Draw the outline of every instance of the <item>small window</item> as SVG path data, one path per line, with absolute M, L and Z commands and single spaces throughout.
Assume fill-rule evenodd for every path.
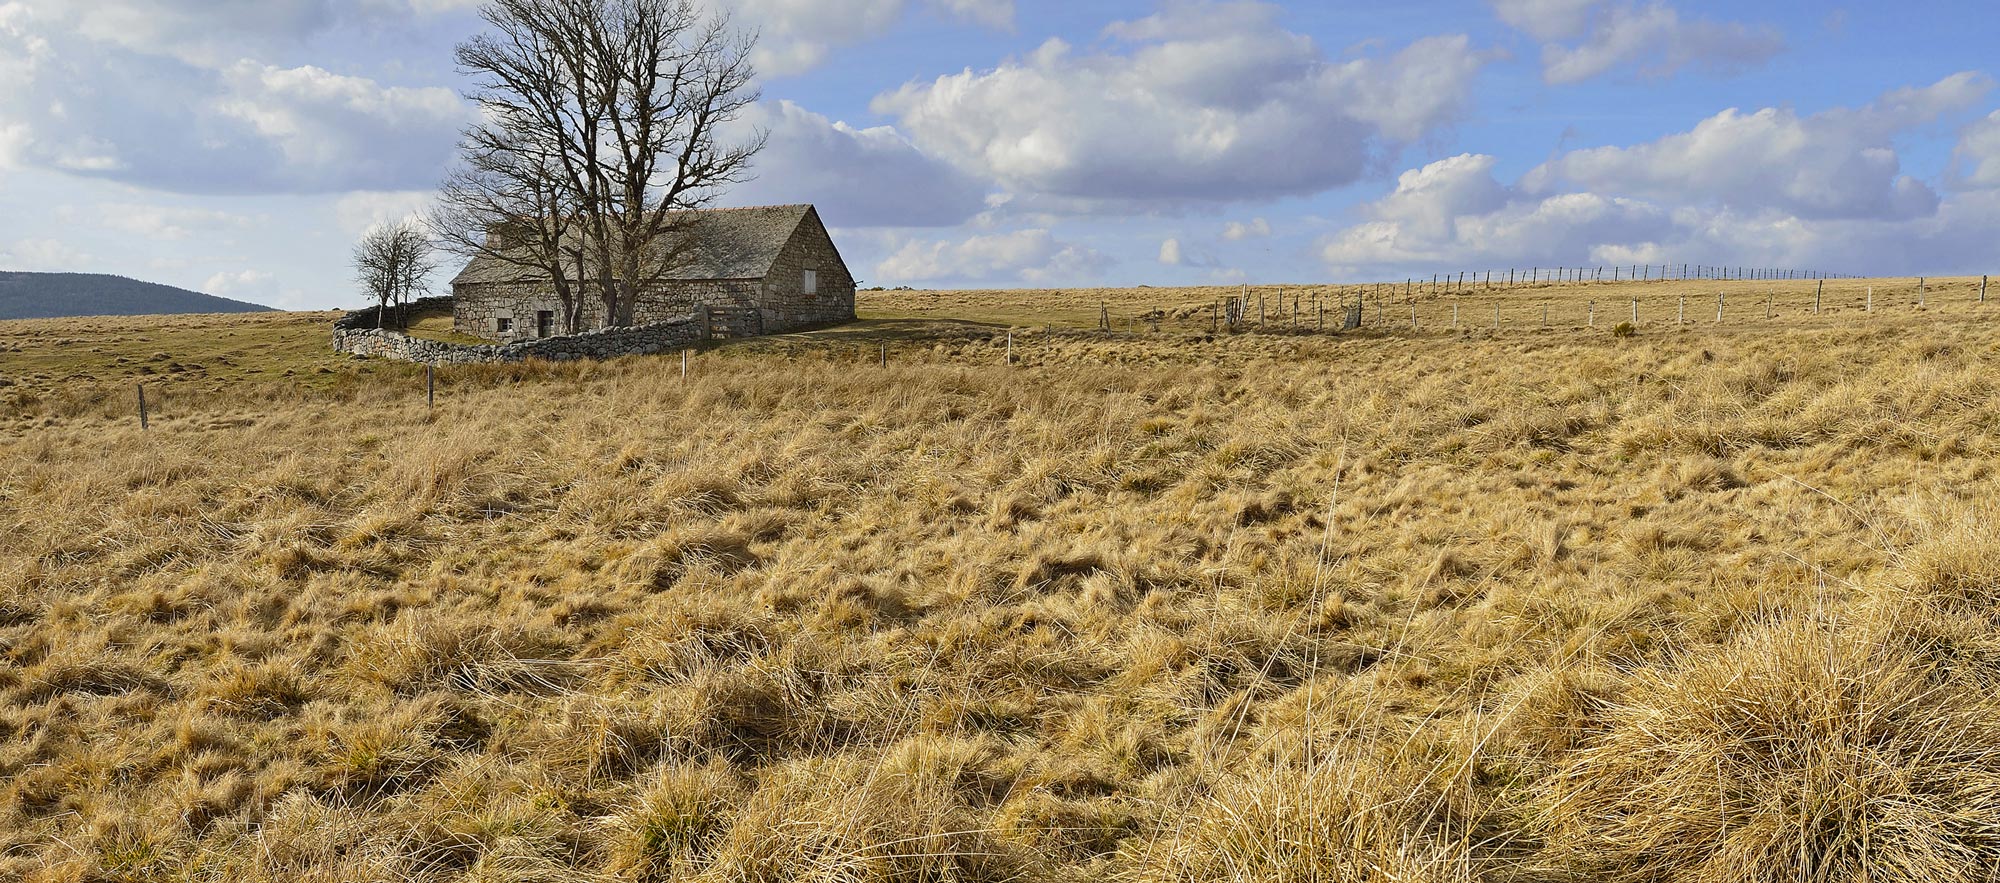
M 507 317 L 495 318 L 495 330 L 500 333 L 508 333 L 512 331 L 512 319 Z
M 816 296 L 817 292 L 817 275 L 816 270 L 806 269 L 803 275 L 803 291 L 806 296 Z
M 543 310 L 537 312 L 536 320 L 537 324 L 537 336 L 543 339 L 554 335 L 554 311 Z

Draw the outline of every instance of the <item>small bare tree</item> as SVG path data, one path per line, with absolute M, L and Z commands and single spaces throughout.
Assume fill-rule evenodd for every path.
M 478 84 L 469 97 L 481 104 L 484 122 L 467 133 L 461 170 L 446 182 L 439 214 L 447 243 L 457 250 L 548 271 L 564 299 L 581 295 L 566 286 L 570 277 L 597 297 L 604 325 L 631 325 L 641 295 L 686 262 L 683 212 L 708 206 L 729 186 L 747 179 L 750 160 L 766 143 L 761 131 L 732 144 L 722 134 L 758 96 L 748 58 L 755 38 L 737 34 L 723 17 L 705 18 L 693 0 L 490 0 L 481 13 L 492 30 L 457 47 L 457 62 Z
M 398 307 L 399 326 L 407 327 L 407 305 L 413 294 L 426 290 L 436 267 L 433 244 L 419 224 L 407 220 L 378 228 L 365 235 L 355 248 L 353 259 L 357 283 L 378 304 L 378 328 L 385 326 L 390 306 Z

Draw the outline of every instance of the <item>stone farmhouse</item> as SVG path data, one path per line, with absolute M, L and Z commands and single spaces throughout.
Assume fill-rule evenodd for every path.
M 813 205 L 789 205 L 690 211 L 679 241 L 669 246 L 686 257 L 657 287 L 642 293 L 635 310 L 634 325 L 682 321 L 694 317 L 718 336 L 750 336 L 855 319 L 855 282 Z M 546 272 L 481 255 L 470 262 L 452 282 L 454 326 L 458 332 L 505 343 L 561 336 L 560 304 Z M 593 295 L 584 294 L 581 332 L 599 329 L 603 310 Z

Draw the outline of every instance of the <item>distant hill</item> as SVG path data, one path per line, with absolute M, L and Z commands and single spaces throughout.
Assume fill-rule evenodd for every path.
M 0 271 L 0 319 L 51 318 L 78 316 L 269 312 L 270 307 L 222 298 L 165 285 L 109 275 L 68 273 L 31 273 Z

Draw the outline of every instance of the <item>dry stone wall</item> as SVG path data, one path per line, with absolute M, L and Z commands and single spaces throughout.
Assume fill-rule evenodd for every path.
M 333 349 L 348 354 L 421 363 L 460 364 L 519 362 L 534 359 L 556 361 L 584 359 L 607 359 L 625 355 L 664 353 L 689 346 L 703 339 L 703 325 L 698 318 L 683 317 L 672 321 L 591 331 L 578 334 L 487 345 L 466 345 L 414 337 L 397 330 L 377 328 L 376 308 L 351 313 L 334 323 Z M 415 302 L 412 306 L 440 304 L 451 299 L 437 298 Z

